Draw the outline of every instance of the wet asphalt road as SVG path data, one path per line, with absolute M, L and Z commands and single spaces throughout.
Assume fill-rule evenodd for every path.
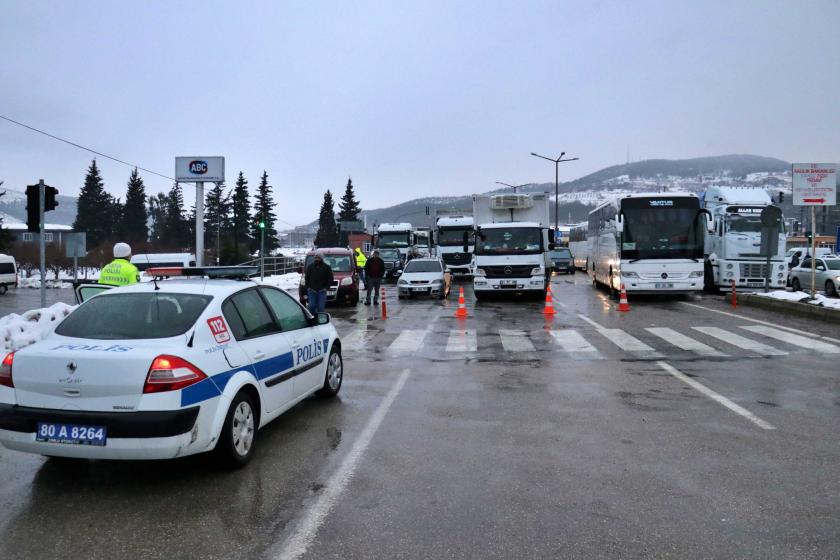
M 154 463 L 68 462 L 0 450 L 0 558 L 276 558 L 835 558 L 840 550 L 840 369 L 840 335 L 836 327 L 751 309 L 730 309 L 722 299 L 631 299 L 632 312 L 620 315 L 604 293 L 592 289 L 583 274 L 553 280 L 558 316 L 545 320 L 541 302 L 474 302 L 468 289 L 469 319 L 454 319 L 456 299 L 403 301 L 388 297 L 389 317 L 383 322 L 372 308 L 334 309 L 333 320 L 345 342 L 345 380 L 339 400 L 308 400 L 260 431 L 258 454 L 248 467 L 234 472 L 218 470 L 206 456 Z

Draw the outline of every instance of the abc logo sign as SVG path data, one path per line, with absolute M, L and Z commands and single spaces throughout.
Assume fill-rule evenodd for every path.
M 195 174 L 202 175 L 207 173 L 208 169 L 208 165 L 206 161 L 198 160 L 194 160 L 189 163 L 188 169 L 190 173 Z

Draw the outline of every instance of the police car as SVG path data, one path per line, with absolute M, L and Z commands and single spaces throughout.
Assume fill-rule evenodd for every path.
M 327 313 L 313 316 L 286 292 L 248 280 L 256 267 L 159 268 L 147 271 L 158 280 L 112 289 L 94 285 L 76 292 L 84 301 L 42 341 L 6 355 L 0 364 L 0 442 L 8 448 L 51 456 L 100 459 L 162 459 L 213 451 L 229 466 L 244 465 L 254 453 L 258 429 L 313 393 L 329 398 L 339 393 L 343 378 L 341 343 Z

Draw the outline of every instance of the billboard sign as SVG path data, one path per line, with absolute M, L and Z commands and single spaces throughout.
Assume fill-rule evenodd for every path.
M 175 178 L 177 182 L 223 182 L 225 179 L 225 172 L 224 157 L 218 156 L 212 157 L 176 157 L 175 172 Z
M 837 204 L 836 194 L 837 188 L 837 165 L 826 163 L 793 163 L 792 168 L 793 205 L 798 206 L 833 206 Z

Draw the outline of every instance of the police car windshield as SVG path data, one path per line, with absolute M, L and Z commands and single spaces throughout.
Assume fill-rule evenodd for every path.
M 150 339 L 173 337 L 184 333 L 192 326 L 211 300 L 212 296 L 192 294 L 154 292 L 156 293 L 126 293 L 102 294 L 90 299 L 68 316 L 56 330 L 56 334 L 69 337 L 107 340 Z

